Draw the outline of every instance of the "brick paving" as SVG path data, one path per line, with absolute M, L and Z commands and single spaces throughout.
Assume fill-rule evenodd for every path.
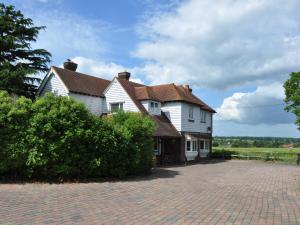
M 221 161 L 178 167 L 158 168 L 151 176 L 116 182 L 49 184 L 36 183 L 32 184 L 0 184 L 0 224 L 131 224 L 203 224 L 207 225 L 214 224 L 252 224 L 256 225 L 265 224 L 300 224 L 300 166 L 276 164 L 253 161 Z

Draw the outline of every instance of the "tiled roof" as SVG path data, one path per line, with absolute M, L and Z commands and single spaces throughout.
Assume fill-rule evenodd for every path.
M 162 102 L 181 101 L 182 101 L 198 105 L 199 106 L 203 109 L 211 112 L 215 112 L 214 110 L 197 97 L 183 86 L 179 86 L 172 83 L 173 84 L 168 84 L 153 86 L 143 86 L 135 88 L 136 96 L 137 100 L 154 100 Z
M 52 66 L 52 68 L 55 72 L 61 79 L 70 92 L 76 93 L 93 96 L 100 97 L 104 97 L 103 92 L 110 83 L 110 81 L 96 77 L 85 74 L 72 71 L 67 69 L 63 69 L 58 67 Z
M 160 116 L 158 115 L 151 115 L 151 117 L 155 123 L 156 127 L 154 134 L 155 137 L 175 137 L 180 138 L 181 136 L 181 134 L 180 134 L 169 120 L 166 115 L 162 112 Z

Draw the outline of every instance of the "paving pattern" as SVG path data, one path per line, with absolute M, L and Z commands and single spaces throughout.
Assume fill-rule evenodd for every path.
M 152 175 L 147 177 L 115 182 L 52 184 L 39 183 L 27 184 L 0 184 L 0 224 L 131 224 L 194 224 L 203 224 L 207 225 L 216 224 L 251 224 L 255 225 L 280 224 L 286 225 L 293 224 L 300 224 L 300 166 L 276 164 L 253 161 L 216 161 L 186 166 L 162 168 L 156 169 Z

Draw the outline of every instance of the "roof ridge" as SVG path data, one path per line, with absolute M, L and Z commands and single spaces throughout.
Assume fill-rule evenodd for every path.
M 147 86 L 151 88 L 154 87 L 165 86 L 172 85 L 176 85 L 173 83 L 169 83 L 165 84 L 162 84 Z
M 111 82 L 111 80 L 105 79 L 100 77 L 87 74 L 75 71 L 70 70 L 70 72 L 75 73 L 86 76 L 102 80 L 106 81 Z M 63 70 L 67 70 L 67 69 L 55 66 L 51 66 L 54 70 L 57 69 Z

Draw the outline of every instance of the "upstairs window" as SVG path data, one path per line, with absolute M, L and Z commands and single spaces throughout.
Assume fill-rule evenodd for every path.
M 110 104 L 111 112 L 113 112 L 122 111 L 123 109 L 123 103 L 112 103 Z
M 193 106 L 189 106 L 189 120 L 192 121 L 194 120 L 193 111 Z
M 154 103 L 156 109 L 157 107 L 158 109 L 158 103 Z
M 202 110 L 200 110 L 200 121 L 201 123 L 205 123 L 206 121 L 206 112 Z

